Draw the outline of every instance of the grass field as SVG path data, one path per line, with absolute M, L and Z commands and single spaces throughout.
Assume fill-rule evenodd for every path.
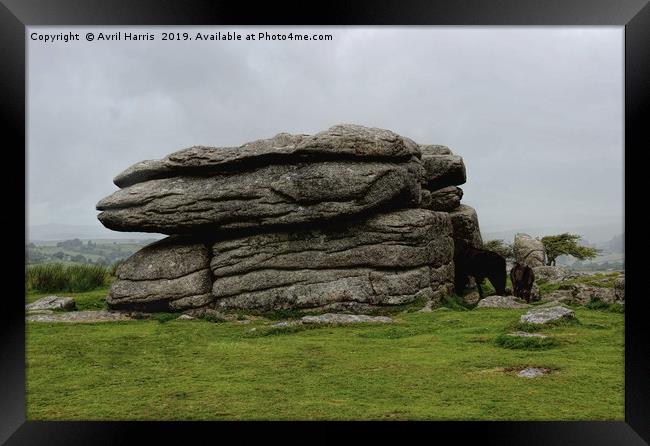
M 504 343 L 502 334 L 511 331 L 524 310 L 483 309 L 470 311 L 439 309 L 429 313 L 405 312 L 395 315 L 398 324 L 326 327 L 306 329 L 270 329 L 270 321 L 230 322 L 155 320 L 94 324 L 61 324 L 27 323 L 27 419 L 32 420 L 153 420 L 328 419 L 533 420 L 622 420 L 624 416 L 624 314 L 579 308 L 575 310 L 580 323 L 544 329 L 555 341 L 537 348 L 529 343 Z M 74 295 L 79 309 L 101 308 L 106 289 Z M 518 378 L 516 372 L 527 365 L 551 368 L 551 374 L 534 379 Z M 43 294 L 30 293 L 26 299 L 31 302 Z

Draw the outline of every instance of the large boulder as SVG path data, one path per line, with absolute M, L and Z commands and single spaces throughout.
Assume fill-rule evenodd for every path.
M 237 147 L 221 147 L 195 146 L 175 152 L 160 160 L 148 160 L 135 164 L 116 176 L 113 182 L 120 187 L 126 187 L 144 181 L 181 175 L 203 175 L 251 170 L 261 166 L 275 164 L 291 164 L 297 159 L 314 162 L 329 160 L 351 159 L 361 161 L 383 159 L 389 161 L 407 161 L 413 157 L 420 158 L 421 154 L 418 145 L 411 140 L 388 130 L 349 124 L 340 124 L 314 135 L 280 133 L 272 138 L 253 141 Z
M 513 309 L 526 308 L 531 306 L 523 302 L 512 296 L 504 296 L 494 295 L 486 297 L 478 302 L 477 308 L 504 308 Z
M 211 302 L 212 275 L 209 268 L 209 251 L 206 245 L 195 240 L 181 237 L 171 237 L 149 245 L 128 258 L 117 270 L 117 280 L 112 284 L 106 300 L 110 308 L 149 311 L 171 311 L 204 306 Z
M 574 311 L 562 306 L 554 306 L 552 307 L 540 307 L 531 309 L 525 314 L 521 316 L 520 320 L 522 323 L 539 324 L 546 324 L 559 321 L 576 319 Z
M 285 232 L 271 232 L 218 241 L 214 244 L 211 265 L 215 279 L 213 288 L 214 306 L 221 309 L 246 308 L 264 311 L 291 308 L 308 308 L 323 307 L 333 303 L 354 302 L 372 305 L 397 305 L 411 302 L 419 298 L 434 299 L 451 291 L 453 282 L 453 251 L 452 228 L 447 214 L 420 209 L 411 209 L 379 215 L 353 223 L 319 229 Z
M 168 234 L 192 233 L 217 229 L 250 228 L 327 222 L 332 219 L 363 213 L 391 205 L 395 207 L 417 206 L 420 198 L 420 189 L 417 175 L 408 163 L 330 161 L 326 162 L 271 165 L 247 172 L 206 176 L 183 176 L 145 181 L 117 191 L 98 203 L 99 219 L 106 228 L 123 231 L 158 232 Z
M 515 235 L 513 247 L 514 256 L 517 262 L 528 266 L 532 268 L 544 266 L 545 254 L 545 250 L 542 242 L 533 238 L 527 234 L 519 233 Z

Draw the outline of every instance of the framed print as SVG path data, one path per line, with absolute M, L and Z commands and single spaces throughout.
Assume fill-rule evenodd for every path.
M 643 243 L 638 200 L 648 103 L 650 8 L 644 0 L 585 2 L 334 2 L 320 5 L 252 6 L 222 2 L 4 1 L 1 7 L 3 121 L 13 142 L 4 148 L 13 210 L 3 214 L 10 283 L 18 289 L 18 258 L 24 254 L 24 288 L 7 293 L 3 313 L 1 439 L 8 444 L 129 443 L 139 436 L 173 439 L 230 434 L 309 438 L 302 433 L 336 439 L 343 433 L 390 435 L 445 433 L 460 441 L 496 444 L 648 444 L 648 346 L 639 267 L 634 258 Z

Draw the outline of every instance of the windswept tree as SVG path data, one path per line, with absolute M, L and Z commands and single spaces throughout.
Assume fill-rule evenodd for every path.
M 595 258 L 600 251 L 599 249 L 583 246 L 579 246 L 578 242 L 581 238 L 581 236 L 577 234 L 564 233 L 562 234 L 542 237 L 541 240 L 545 248 L 547 260 L 547 265 L 551 266 L 555 266 L 556 262 L 556 258 L 562 255 L 567 255 L 572 256 L 579 260 L 585 260 Z
M 489 250 L 497 253 L 509 261 L 514 261 L 514 254 L 513 250 L 512 245 L 505 243 L 504 240 L 490 240 L 483 243 L 483 249 Z

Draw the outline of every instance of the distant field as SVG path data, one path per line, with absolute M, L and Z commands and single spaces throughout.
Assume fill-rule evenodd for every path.
M 125 259 L 143 247 L 155 241 L 154 239 L 147 240 L 127 239 L 95 239 L 87 240 L 71 239 L 73 240 L 57 241 L 32 242 L 26 246 L 27 264 L 59 262 L 68 263 L 100 263 L 107 266 Z
M 556 339 L 559 345 L 537 350 L 500 347 L 496 341 L 500 334 L 510 332 L 524 310 L 435 310 L 430 313 L 403 312 L 396 315 L 397 325 L 368 325 L 290 330 L 270 328 L 271 321 L 261 319 L 246 324 L 238 322 L 176 321 L 163 316 L 156 320 L 95 324 L 27 324 L 27 419 L 32 420 L 131 420 L 352 419 L 505 420 L 624 420 L 624 314 L 580 308 L 575 310 L 580 323 L 541 330 Z M 81 309 L 102 308 L 107 289 L 74 295 Z M 551 368 L 552 374 L 534 379 L 518 378 L 515 371 L 529 365 Z M 31 293 L 28 302 L 39 296 Z

